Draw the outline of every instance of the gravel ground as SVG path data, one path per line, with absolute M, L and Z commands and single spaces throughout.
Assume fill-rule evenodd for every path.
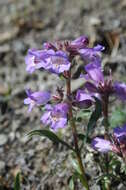
M 27 113 L 27 109 L 23 104 L 23 100 L 25 97 L 25 90 L 28 86 L 35 90 L 38 89 L 50 89 L 53 91 L 55 86 L 60 83 L 55 76 L 39 71 L 31 76 L 26 73 L 24 60 L 28 47 L 40 48 L 43 42 L 60 39 L 73 39 L 83 34 L 88 35 L 90 40 L 90 44 L 100 43 L 106 47 L 103 56 L 103 62 L 111 67 L 114 73 L 115 78 L 118 78 L 126 80 L 125 76 L 126 68 L 126 11 L 126 0 L 111 0 L 107 1 L 91 0 L 45 0 L 0 0 L 0 105 L 1 109 L 0 118 L 0 190 L 12 190 L 14 178 L 18 171 L 20 171 L 22 175 L 22 190 L 67 190 L 69 179 L 72 169 L 69 153 L 64 147 L 53 145 L 48 139 L 36 137 L 31 140 L 29 140 L 26 134 L 33 129 L 38 129 L 41 127 L 39 119 L 41 115 L 38 109 L 35 109 L 29 116 Z M 89 147 L 85 162 L 89 177 L 92 190 L 100 190 L 99 186 L 94 185 L 92 175 L 96 176 L 96 169 L 92 160 L 92 151 Z M 63 130 L 64 138 L 69 139 L 71 141 L 69 129 Z M 114 190 L 118 189 L 123 190 L 123 188 L 120 184 L 118 187 L 114 187 Z M 74 85 L 79 85 L 78 81 L 73 81 Z M 79 187 L 77 188 L 81 190 L 83 188 Z

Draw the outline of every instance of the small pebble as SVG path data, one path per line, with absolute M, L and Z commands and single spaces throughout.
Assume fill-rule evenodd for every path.
M 0 134 L 0 146 L 2 146 L 6 144 L 8 139 L 6 135 L 4 134 Z

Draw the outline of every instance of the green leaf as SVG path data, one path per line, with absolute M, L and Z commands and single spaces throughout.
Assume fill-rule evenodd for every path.
M 81 172 L 78 162 L 74 159 L 72 157 L 71 162 L 72 164 L 74 169 L 79 173 L 81 174 Z
M 35 135 L 43 136 L 48 138 L 49 139 L 53 142 L 57 144 L 61 143 L 62 144 L 66 146 L 67 148 L 72 150 L 75 151 L 72 147 L 73 146 L 71 146 L 64 141 L 59 138 L 56 134 L 51 131 L 47 130 L 34 130 L 32 131 L 28 134 L 30 138 L 31 137 Z
M 14 190 L 21 190 L 20 183 L 20 173 L 17 173 L 14 184 Z
M 74 177 L 72 176 L 69 182 L 69 186 L 70 190 L 74 190 Z
M 86 135 L 84 141 L 85 143 L 87 140 L 87 138 L 90 132 L 92 132 L 96 125 L 97 120 L 99 119 L 101 115 L 102 109 L 101 101 L 96 98 L 95 97 L 96 102 L 95 105 L 95 109 L 92 113 L 88 123 L 87 128 Z
M 71 162 L 72 163 L 74 170 L 75 168 L 75 171 L 73 175 L 73 179 L 75 180 L 75 178 L 80 180 L 82 184 L 86 189 L 87 190 L 88 190 L 88 186 L 87 182 L 80 169 L 78 162 L 74 159 L 72 157 Z

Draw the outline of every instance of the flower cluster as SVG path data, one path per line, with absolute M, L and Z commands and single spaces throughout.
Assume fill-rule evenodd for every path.
M 44 43 L 42 49 L 38 50 L 36 49 L 32 49 L 28 50 L 28 53 L 25 59 L 26 65 L 26 71 L 32 74 L 35 70 L 43 68 L 43 69 L 54 74 L 66 76 L 66 72 L 70 71 L 71 66 L 71 62 L 73 58 L 77 55 L 80 55 L 88 64 L 95 63 L 99 63 L 100 65 L 100 59 L 99 52 L 100 52 L 105 48 L 100 45 L 98 45 L 93 48 L 89 48 L 88 45 L 88 40 L 86 36 L 80 36 L 80 37 L 72 41 L 59 41 L 54 43 L 50 42 Z M 50 92 L 32 92 L 31 90 L 27 90 L 26 92 L 28 97 L 24 100 L 24 104 L 28 104 L 29 106 L 28 112 L 29 111 L 30 112 L 33 108 L 35 106 L 45 106 L 45 112 L 41 118 L 41 122 L 46 126 L 50 126 L 52 130 L 56 131 L 57 129 L 65 127 L 67 124 L 67 118 L 69 107 L 67 101 L 64 101 L 63 96 L 64 98 L 64 93 L 62 89 L 57 89 L 58 93 L 58 97 L 56 93 L 56 95 L 51 96 Z M 93 98 L 92 98 L 87 95 L 89 98 L 89 101 L 93 101 Z M 50 104 L 55 102 L 54 101 L 59 104 L 52 105 Z
M 44 43 L 43 47 L 44 48 L 40 50 L 32 49 L 29 50 L 27 55 L 25 59 L 26 63 L 26 70 L 30 73 L 32 73 L 37 69 L 43 68 L 48 71 L 54 73 L 59 74 L 69 70 L 71 66 L 71 62 L 70 62 L 73 57 L 77 55 L 80 55 L 81 57 L 89 62 L 95 61 L 99 59 L 98 52 L 102 51 L 104 49 L 101 45 L 97 45 L 97 46 L 93 48 L 89 48 L 87 47 L 88 43 L 88 39 L 84 36 L 82 36 L 73 41 L 69 41 L 61 42 L 59 41 L 55 43 L 47 42 L 49 43 Z
M 76 101 L 72 97 L 76 106 L 82 108 L 88 107 L 92 105 L 95 101 L 95 96 L 101 100 L 103 96 L 107 96 L 114 95 L 118 97 L 122 100 L 126 100 L 126 83 L 114 82 L 113 83 L 111 75 L 106 79 L 105 79 L 102 68 L 101 63 L 101 58 L 99 53 L 104 50 L 104 46 L 98 45 L 92 48 L 87 47 L 89 43 L 86 36 L 81 36 L 73 41 L 58 41 L 54 43 L 50 42 L 44 43 L 42 49 L 39 50 L 35 49 L 30 49 L 25 59 L 26 63 L 26 69 L 29 73 L 33 73 L 35 70 L 43 68 L 43 69 L 54 74 L 61 75 L 65 76 L 67 71 L 68 73 L 71 68 L 72 64 L 72 60 L 75 56 L 79 55 L 84 60 L 86 64 L 84 67 L 84 71 L 86 71 L 86 74 L 81 74 L 81 78 L 86 80 L 85 85 L 84 83 L 83 89 L 78 89 L 76 96 Z M 52 96 L 50 92 L 46 91 L 33 92 L 30 90 L 26 91 L 28 97 L 24 100 L 24 104 L 29 104 L 29 113 L 33 108 L 35 106 L 45 106 L 45 112 L 41 118 L 41 122 L 45 125 L 50 125 L 51 129 L 55 131 L 59 128 L 64 128 L 67 124 L 67 117 L 69 109 L 68 101 L 64 100 L 65 95 L 63 90 L 59 89 L 57 94 Z M 55 105 L 54 102 L 54 98 L 55 100 Z
M 110 140 L 106 140 L 102 138 L 98 137 L 94 138 L 92 142 L 92 144 L 93 148 L 99 151 L 100 152 L 107 153 L 105 152 L 111 151 L 115 153 L 124 158 L 126 157 L 126 125 L 122 126 L 124 127 L 116 127 L 113 132 L 112 137 L 111 135 Z

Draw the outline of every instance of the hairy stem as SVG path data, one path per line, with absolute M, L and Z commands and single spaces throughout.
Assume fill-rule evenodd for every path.
M 77 158 L 81 173 L 82 173 L 83 177 L 84 180 L 86 185 L 86 189 L 89 190 L 89 188 L 85 173 L 85 171 L 82 161 L 80 152 L 78 144 L 78 139 L 76 127 L 75 122 L 73 116 L 72 109 L 71 94 L 71 73 L 69 70 L 68 74 L 68 78 L 66 82 L 67 94 L 68 101 L 69 105 L 69 117 L 70 123 L 72 130 L 73 137 L 74 141 L 75 150 Z

